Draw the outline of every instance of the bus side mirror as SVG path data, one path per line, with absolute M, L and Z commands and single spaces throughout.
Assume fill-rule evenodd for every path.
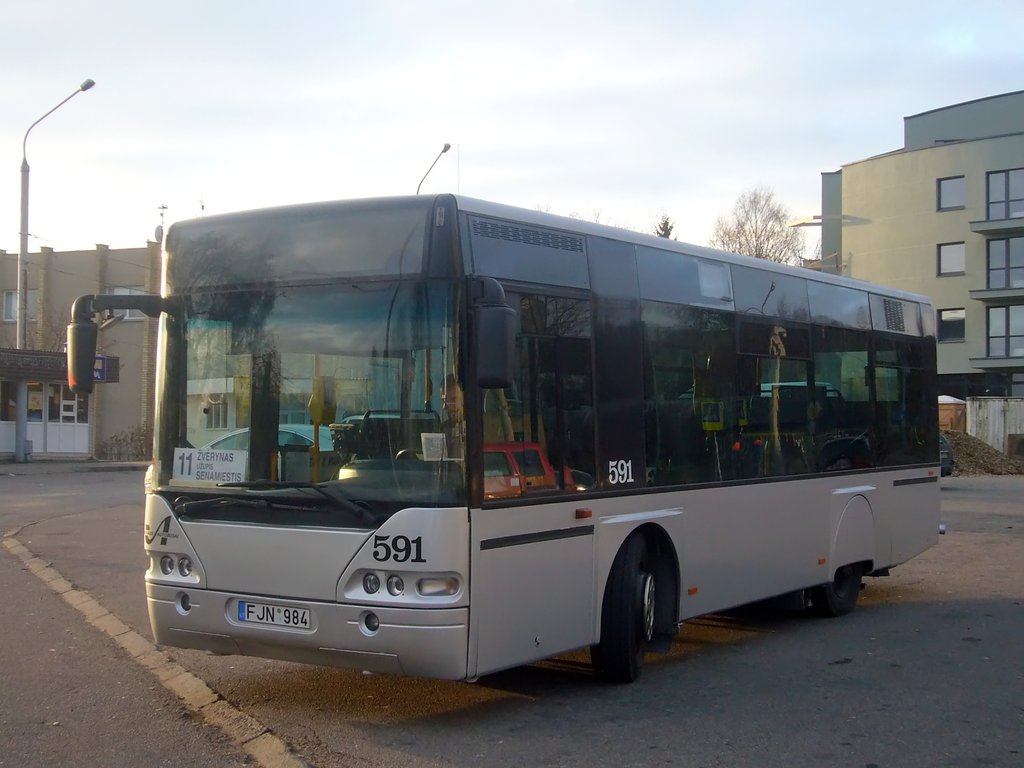
M 512 386 L 514 366 L 515 340 L 517 332 L 518 316 L 516 311 L 506 306 L 483 306 L 476 309 L 476 347 L 475 352 L 477 380 L 479 387 L 487 389 L 498 389 Z
M 518 312 L 508 305 L 503 289 L 495 278 L 483 277 L 472 280 L 470 288 L 475 320 L 473 339 L 473 356 L 476 363 L 476 378 L 478 386 L 485 389 L 499 389 L 511 387 L 513 381 L 515 352 L 515 340 L 518 329 Z
M 122 295 L 107 294 L 103 295 L 81 295 L 73 302 L 71 313 L 71 322 L 67 327 L 67 358 L 69 387 L 78 394 L 90 394 L 93 389 L 93 374 L 99 329 L 93 320 L 94 313 L 115 310 L 138 310 L 150 317 L 157 318 L 163 313 L 174 314 L 180 311 L 180 299 L 164 298 L 158 295 Z
M 90 319 L 78 319 L 71 322 L 67 328 L 67 349 L 68 381 L 70 389 L 78 394 L 90 394 L 93 390 L 94 384 L 93 379 L 98 333 L 98 326 Z

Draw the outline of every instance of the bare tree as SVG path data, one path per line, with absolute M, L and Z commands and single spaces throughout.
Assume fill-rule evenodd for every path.
M 35 332 L 35 348 L 39 350 L 61 352 L 65 350 L 66 338 L 66 321 L 61 311 L 55 308 L 44 309 L 40 306 L 38 312 L 39 317 Z
M 744 191 L 737 199 L 730 217 L 721 216 L 716 220 L 710 244 L 714 247 L 779 263 L 799 264 L 804 252 L 803 235 L 795 228 L 789 227 L 785 224 L 791 217 L 789 211 L 775 199 L 774 193 L 769 187 L 759 186 Z
M 673 239 L 672 236 L 674 228 L 674 221 L 665 213 L 661 213 L 655 223 L 653 229 L 653 233 L 658 236 L 668 239 Z

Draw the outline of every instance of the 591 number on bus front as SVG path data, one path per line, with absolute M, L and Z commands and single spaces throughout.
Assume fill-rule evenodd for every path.
M 375 535 L 373 553 L 374 559 L 380 562 L 386 562 L 390 560 L 401 563 L 409 562 L 418 563 L 426 562 L 422 555 L 422 536 L 411 538 L 401 535 L 392 537 L 385 535 Z

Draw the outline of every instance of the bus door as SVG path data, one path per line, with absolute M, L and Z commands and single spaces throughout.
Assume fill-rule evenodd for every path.
M 595 621 L 595 520 L 579 495 L 594 485 L 593 382 L 590 345 L 590 309 L 587 300 L 535 295 L 511 295 L 510 304 L 519 308 L 522 328 L 517 350 L 517 369 L 513 386 L 504 390 L 485 390 L 481 396 L 484 483 L 482 506 L 472 512 L 473 549 L 471 611 L 472 636 L 476 639 L 476 674 L 483 674 L 588 645 L 593 640 Z

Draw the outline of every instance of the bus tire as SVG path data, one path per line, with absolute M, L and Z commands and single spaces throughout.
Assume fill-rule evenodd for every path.
M 632 682 L 639 676 L 646 648 L 652 637 L 655 624 L 655 569 L 649 561 L 650 557 L 644 536 L 634 533 L 624 544 L 617 554 L 610 573 L 603 601 L 600 643 L 592 649 L 592 662 L 599 677 L 608 682 L 625 683 Z
M 862 568 L 860 564 L 849 564 L 838 569 L 832 582 L 813 588 L 811 598 L 812 606 L 816 614 L 826 617 L 837 617 L 850 613 L 854 608 L 857 602 L 861 588 Z

